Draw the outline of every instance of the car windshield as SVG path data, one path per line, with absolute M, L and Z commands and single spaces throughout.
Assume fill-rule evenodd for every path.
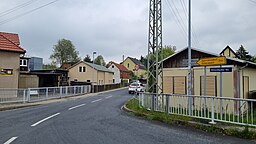
M 139 84 L 138 83 L 135 83 L 131 84 L 131 86 L 139 86 Z

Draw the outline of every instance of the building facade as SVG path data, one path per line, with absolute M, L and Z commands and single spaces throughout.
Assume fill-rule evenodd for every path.
M 122 63 L 122 65 L 126 67 L 128 70 L 133 72 L 134 74 L 135 75 L 139 77 L 140 78 L 146 78 L 146 71 L 147 71 L 145 66 L 138 60 L 135 58 L 127 57 Z M 136 72 L 135 67 L 136 65 L 140 66 L 139 67 L 139 68 Z
M 17 89 L 18 87 L 19 78 L 20 72 L 20 55 L 24 55 L 26 51 L 22 48 L 20 47 L 20 43 L 18 34 L 14 34 L 10 33 L 0 32 L 0 88 L 13 88 Z
M 129 83 L 130 73 L 130 71 L 125 67 L 123 65 L 112 62 L 111 61 L 108 67 L 108 69 L 109 69 L 114 72 L 114 76 L 113 83 L 118 84 L 116 83 L 121 83 L 123 81 L 127 82 L 128 83 Z
M 113 84 L 114 72 L 110 70 L 103 66 L 90 63 L 82 61 L 81 61 L 76 64 L 75 64 L 68 69 L 69 71 L 69 82 L 73 81 L 82 82 L 86 82 L 91 83 L 95 85 L 102 85 Z
M 34 70 L 43 70 L 43 58 L 35 57 L 31 57 L 29 60 L 29 69 L 33 71 Z

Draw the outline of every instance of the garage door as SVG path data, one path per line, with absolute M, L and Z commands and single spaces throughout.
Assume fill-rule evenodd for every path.
M 216 96 L 217 94 L 217 88 L 216 83 L 217 85 L 216 81 L 217 82 L 216 76 L 207 76 L 206 79 L 206 96 Z M 204 95 L 204 76 L 201 76 L 200 79 L 200 87 L 201 87 L 200 91 L 200 95 Z
M 163 79 L 163 91 L 164 93 L 168 93 L 172 94 L 173 92 L 173 77 L 171 76 L 165 76 Z
M 173 77 L 173 81 L 174 85 L 172 86 L 174 86 L 173 90 L 174 94 L 186 94 L 186 77 L 182 76 L 178 76 L 180 77 Z
M 243 93 L 243 98 L 248 99 L 249 93 L 249 77 L 248 76 L 244 76 L 243 79 L 243 91 L 244 95 Z

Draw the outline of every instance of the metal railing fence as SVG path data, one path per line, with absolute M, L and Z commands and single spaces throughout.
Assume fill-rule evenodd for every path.
M 256 126 L 256 100 L 252 99 L 245 99 L 235 98 L 208 96 L 190 96 L 186 95 L 164 94 L 160 94 L 140 93 L 138 98 L 140 106 L 152 111 L 165 112 L 171 114 L 187 116 L 196 118 L 209 120 L 213 124 L 216 122 L 222 122 L 250 126 Z M 190 100 L 192 100 L 192 106 L 188 105 Z
M 85 85 L 87 86 L 74 86 L 54 87 L 37 88 L 21 89 L 0 89 L 0 104 L 7 103 L 15 103 L 22 102 L 24 103 L 29 102 L 33 102 L 51 99 L 58 98 L 66 97 L 71 96 L 82 94 L 90 93 L 91 91 L 91 86 L 89 85 Z

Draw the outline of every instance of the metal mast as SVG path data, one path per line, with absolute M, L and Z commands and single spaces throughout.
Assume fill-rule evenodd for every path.
M 162 4 L 161 0 L 150 0 L 149 20 L 149 35 L 148 40 L 149 38 L 148 49 L 148 57 L 147 76 L 147 92 L 156 93 L 162 93 L 163 91 L 163 62 L 159 62 L 161 61 L 163 57 L 162 48 Z

